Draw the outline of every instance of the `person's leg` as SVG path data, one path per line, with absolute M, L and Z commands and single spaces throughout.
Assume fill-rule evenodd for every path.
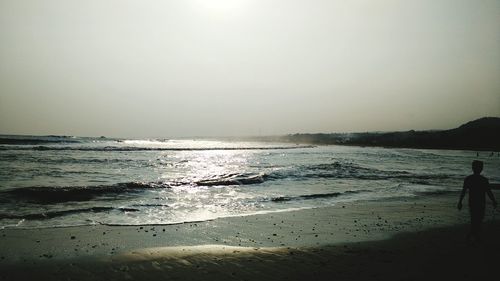
M 481 206 L 477 212 L 477 216 L 476 220 L 477 220 L 476 232 L 475 236 L 476 236 L 477 241 L 481 241 L 481 235 L 482 223 L 484 218 L 485 212 L 485 206 Z
M 474 236 L 475 225 L 476 221 L 474 212 L 473 212 L 472 208 L 469 208 L 470 218 L 470 228 L 468 233 L 467 234 L 466 238 L 466 242 L 470 244 L 471 243 L 474 241 L 472 240 Z
M 480 207 L 476 208 L 471 208 L 471 224 L 470 237 L 475 239 L 476 241 L 480 241 L 481 237 L 481 229 L 482 221 L 484 217 L 484 207 Z

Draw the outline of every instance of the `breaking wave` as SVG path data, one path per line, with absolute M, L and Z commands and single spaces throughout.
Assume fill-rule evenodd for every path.
M 299 200 L 309 200 L 314 199 L 329 198 L 355 194 L 371 192 L 372 191 L 366 190 L 358 190 L 354 191 L 334 192 L 331 193 L 313 194 L 302 195 L 296 196 L 286 196 L 274 197 L 270 199 L 270 201 L 277 202 L 283 202 Z
M 90 208 L 73 209 L 67 210 L 36 213 L 24 214 L 16 214 L 0 213 L 0 219 L 11 219 L 24 220 L 22 219 L 31 220 L 46 220 L 69 215 L 73 214 L 90 213 L 111 212 L 109 211 L 117 210 L 123 212 L 136 212 L 140 210 L 133 208 L 125 208 L 103 207 L 92 207 Z
M 118 196 L 130 196 L 146 190 L 170 188 L 176 186 L 218 186 L 247 185 L 263 183 L 268 176 L 264 174 L 254 174 L 248 173 L 246 174 L 231 174 L 215 176 L 210 178 L 192 182 L 188 181 L 156 182 L 142 183 L 144 182 L 130 182 L 107 185 L 83 186 L 68 186 L 60 187 L 38 186 L 18 188 L 0 192 L 0 202 L 17 201 L 21 201 L 39 204 L 50 204 L 77 201 L 88 201 L 96 199 L 107 200 L 113 200 L 118 198 Z
M 71 136 L 13 136 L 0 136 L 0 144 L 11 145 L 30 145 L 53 144 L 76 143 L 81 143 L 81 141 Z
M 23 150 L 46 151 L 83 151 L 122 152 L 145 151 L 211 151 L 224 150 L 228 151 L 241 150 L 286 150 L 304 148 L 311 148 L 315 146 L 284 146 L 262 147 L 158 147 L 112 146 L 101 146 L 97 147 L 85 146 L 42 146 L 0 146 L 0 150 Z
M 196 182 L 196 185 L 201 186 L 211 186 L 234 185 L 242 185 L 257 184 L 262 183 L 268 178 L 268 174 L 254 174 L 249 173 L 245 174 L 233 174 L 223 175 L 222 177 L 218 177 L 214 178 L 201 180 Z
M 384 170 L 365 167 L 352 163 L 342 163 L 337 161 L 332 163 L 309 165 L 295 166 L 288 169 L 283 169 L 275 172 L 269 175 L 269 178 L 277 180 L 281 179 L 290 178 L 295 180 L 320 179 L 347 179 L 370 180 L 385 180 L 394 179 L 407 180 L 416 183 L 429 184 L 429 181 L 436 180 L 440 180 L 453 178 L 455 176 L 444 174 L 416 174 L 405 171 L 391 170 Z
M 6 191 L 0 193 L 0 202 L 4 201 L 14 200 L 40 204 L 49 204 L 76 201 L 89 201 L 98 197 L 102 197 L 108 195 L 115 195 L 127 193 L 139 192 L 144 189 L 163 188 L 170 187 L 166 184 L 156 183 L 127 182 L 129 183 L 120 183 L 112 185 L 84 186 L 56 187 L 46 187 L 40 186 L 19 188 Z

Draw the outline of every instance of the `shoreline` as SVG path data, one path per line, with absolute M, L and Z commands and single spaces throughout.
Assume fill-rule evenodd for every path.
M 358 278 L 351 274 L 358 274 L 361 269 L 388 275 L 390 271 L 379 271 L 371 262 L 378 259 L 393 261 L 380 264 L 380 268 L 407 259 L 414 259 L 411 255 L 416 252 L 433 259 L 437 256 L 458 262 L 457 251 L 479 251 L 489 258 L 499 258 L 500 240 L 493 238 L 500 235 L 500 212 L 492 213 L 491 205 L 487 207 L 485 222 L 485 243 L 493 243 L 489 249 L 485 244 L 470 248 L 464 242 L 469 220 L 467 210 L 457 211 L 455 206 L 458 198 L 455 193 L 397 200 L 360 201 L 341 203 L 336 206 L 276 213 L 224 218 L 208 221 L 169 225 L 127 226 L 108 226 L 102 225 L 36 229 L 0 229 L 0 280 L 11 280 L 41 276 L 54 280 L 97 280 L 102 279 L 119 280 L 130 277 L 134 280 L 151 280 L 167 276 L 180 279 L 205 280 L 261 279 L 282 280 L 284 275 L 293 280 L 311 277 L 308 273 L 319 272 L 321 279 L 331 275 Z M 271 274 L 273 270 L 280 271 L 279 275 L 264 277 L 263 272 Z M 205 268 L 212 275 L 200 274 L 199 268 Z M 426 266 L 431 266 L 430 262 L 420 261 Z M 496 197 L 500 198 L 499 191 L 494 191 Z M 370 275 L 363 275 L 367 280 Z

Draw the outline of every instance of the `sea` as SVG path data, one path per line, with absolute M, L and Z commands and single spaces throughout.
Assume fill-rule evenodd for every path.
M 493 182 L 500 182 L 500 158 L 498 153 L 486 152 L 326 145 L 316 146 L 282 143 L 231 140 L 227 139 L 128 139 L 61 136 L 24 136 L 0 135 L 0 228 L 39 228 L 84 225 L 129 225 L 174 224 L 212 220 L 218 218 L 326 207 L 355 201 L 376 200 L 396 200 L 421 196 L 437 196 L 460 191 L 465 176 L 471 174 L 471 161 L 477 159 L 485 162 L 483 174 Z

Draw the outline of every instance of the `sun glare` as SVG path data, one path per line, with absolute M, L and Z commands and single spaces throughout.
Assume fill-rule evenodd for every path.
M 200 12 L 208 14 L 210 16 L 217 18 L 231 18 L 235 17 L 240 16 L 244 13 L 249 4 L 249 0 L 195 0 L 194 3 L 195 6 Z

